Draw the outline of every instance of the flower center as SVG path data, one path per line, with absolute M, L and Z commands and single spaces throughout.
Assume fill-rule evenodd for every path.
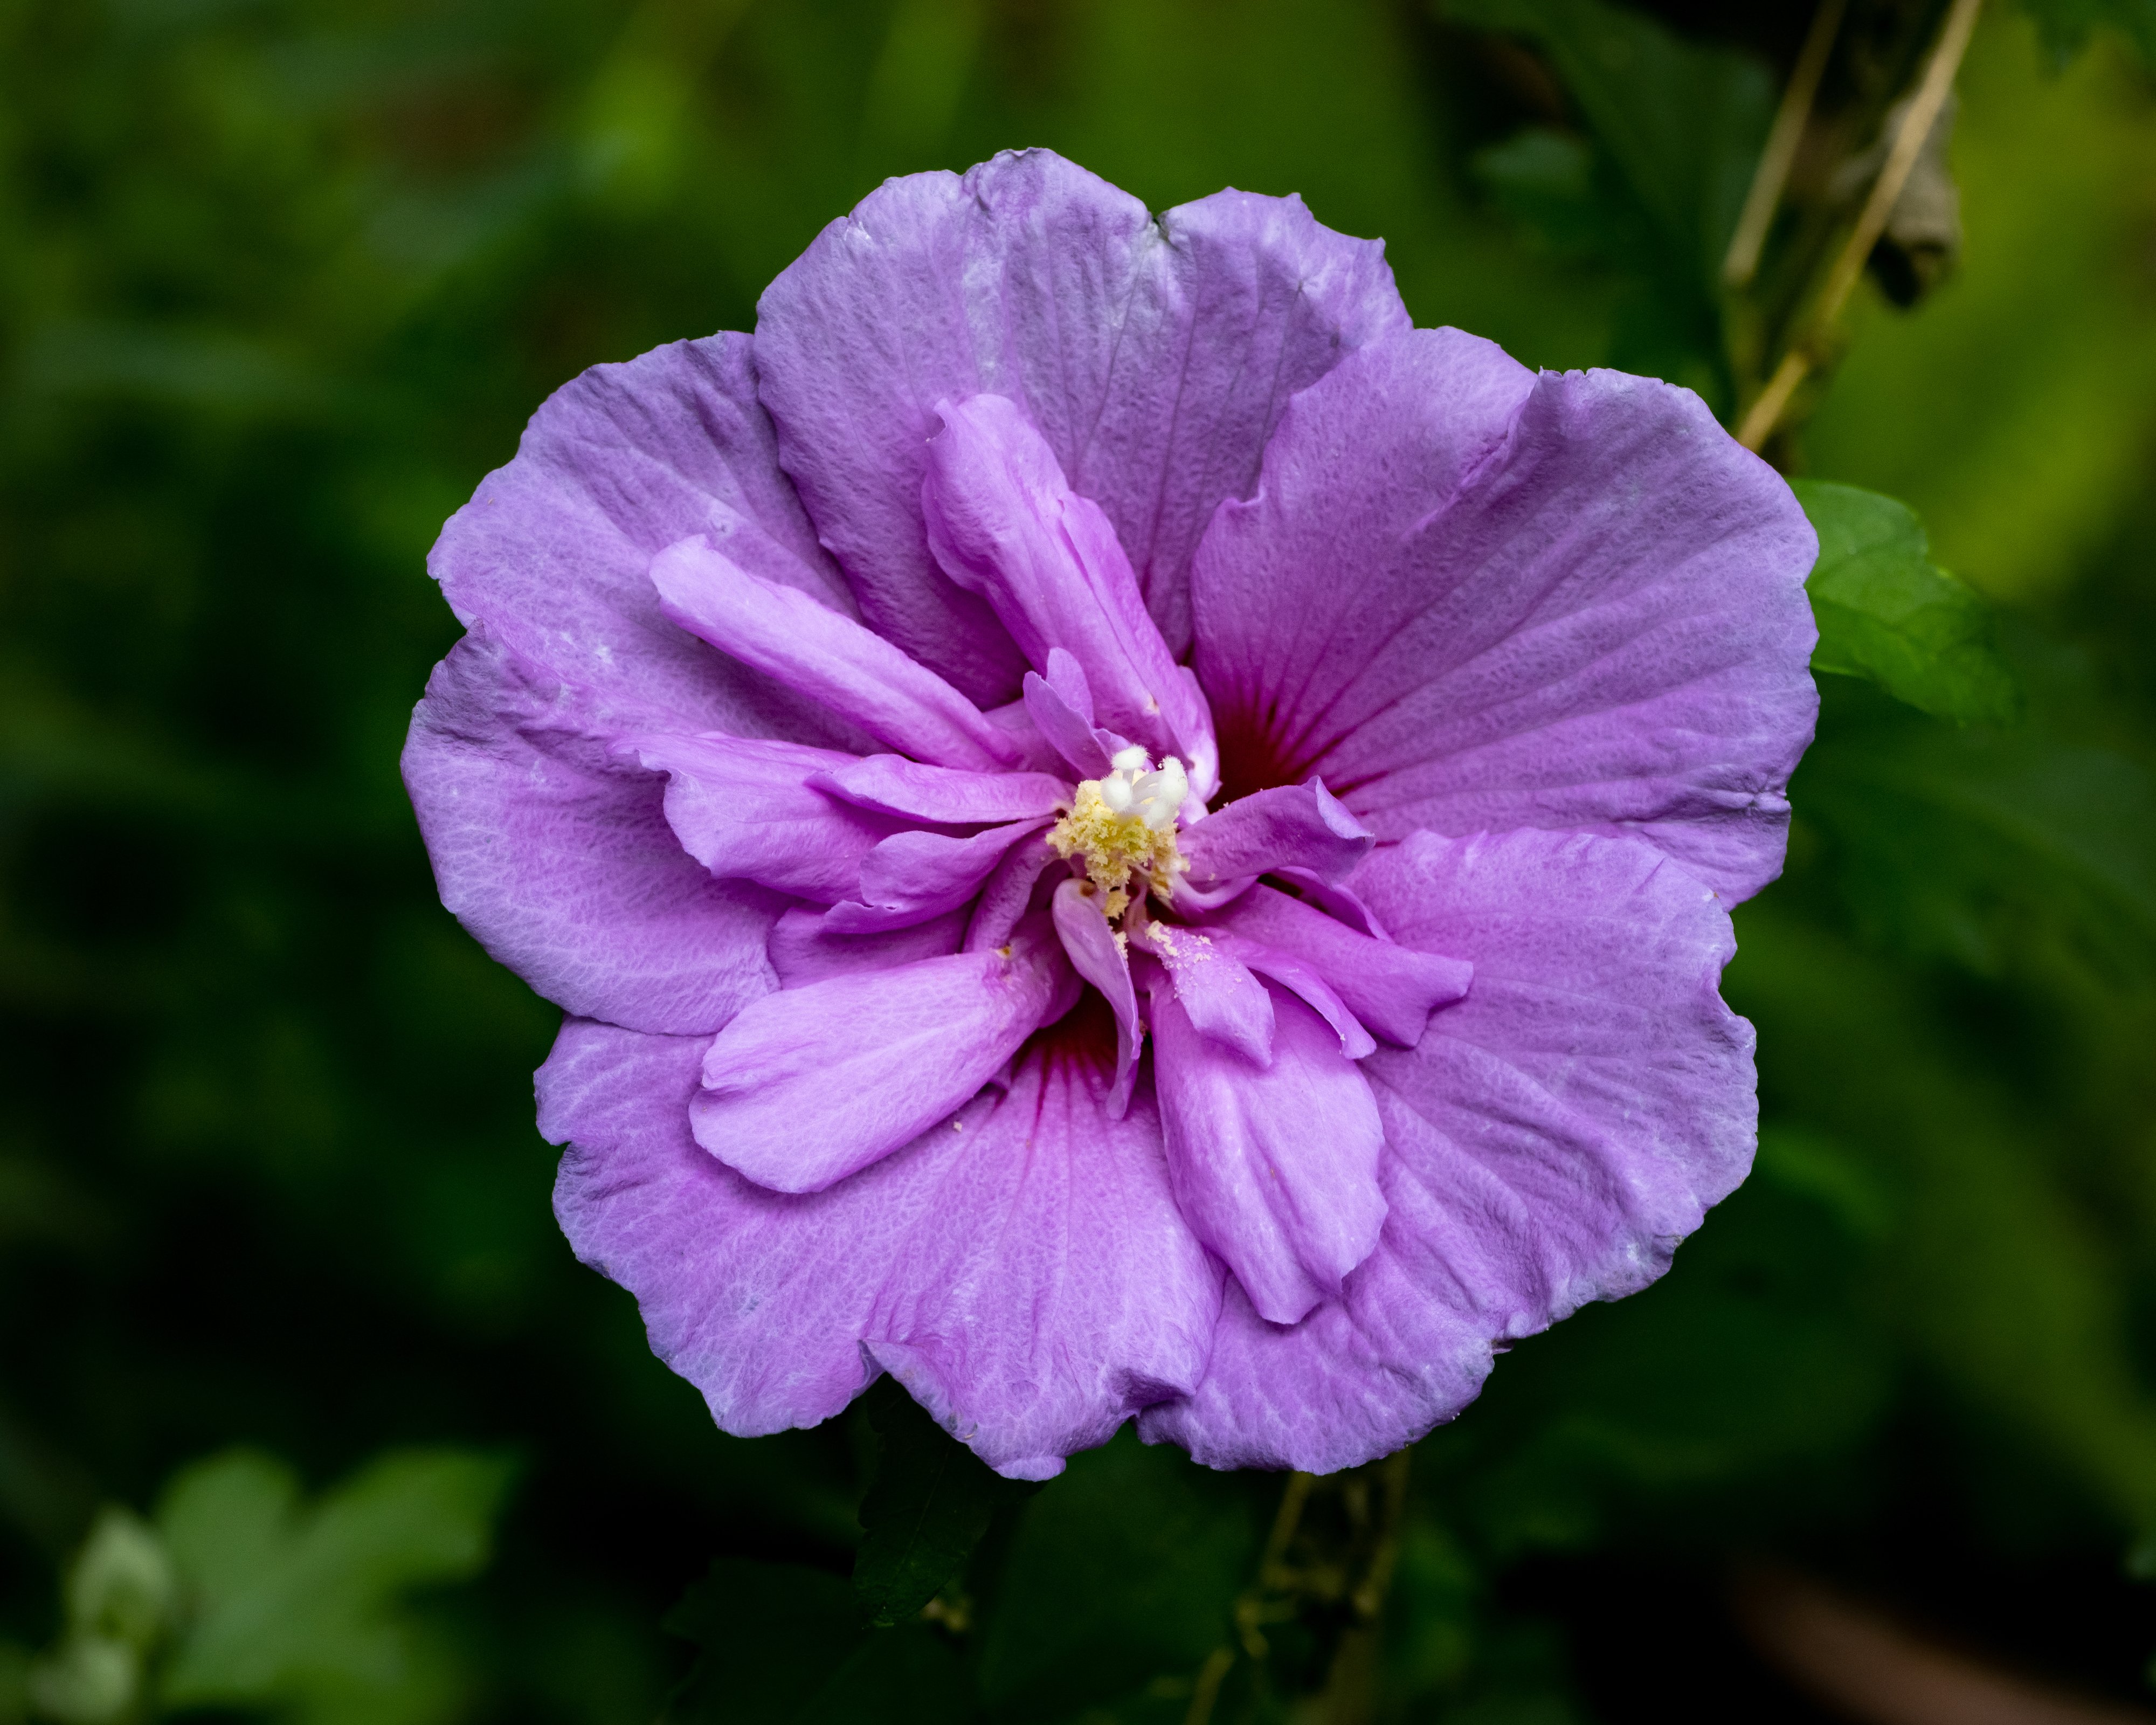
M 1133 745 L 1111 757 L 1112 773 L 1101 778 L 1081 782 L 1077 785 L 1071 809 L 1050 829 L 1046 839 L 1061 857 L 1081 860 L 1086 878 L 1106 894 L 1102 909 L 1113 922 L 1131 903 L 1132 877 L 1138 878 L 1140 894 L 1149 888 L 1166 901 L 1173 891 L 1174 877 L 1189 866 L 1178 852 L 1175 820 L 1189 789 L 1183 762 L 1171 755 L 1155 769 L 1143 747 Z

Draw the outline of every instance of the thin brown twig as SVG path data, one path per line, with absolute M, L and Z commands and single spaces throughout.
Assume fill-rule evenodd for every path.
M 1887 222 L 1951 89 L 1974 26 L 1982 0 L 1954 0 L 1919 85 L 1896 133 L 1887 157 L 1855 226 L 1828 273 L 1812 316 L 1810 335 L 1789 348 L 1767 386 L 1744 415 L 1737 436 L 1744 447 L 1757 451 L 1774 432 L 1795 391 L 1818 362 L 1818 349 L 1840 314 Z
M 1722 271 L 1725 284 L 1732 289 L 1745 286 L 1756 273 L 1763 244 L 1800 142 L 1845 8 L 1846 0 L 1821 0 L 1787 84 L 1727 253 Z

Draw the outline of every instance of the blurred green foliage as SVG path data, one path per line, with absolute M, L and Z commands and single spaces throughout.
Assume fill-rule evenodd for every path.
M 1420 1445 L 1397 1525 L 1369 1481 L 1326 1486 L 1285 1545 L 1277 1479 L 1213 1476 L 1124 1436 L 1038 1493 L 990 1486 L 887 1407 L 753 1444 L 727 1439 L 649 1353 L 627 1297 L 573 1265 L 553 1228 L 528 1086 L 553 1019 L 438 908 L 393 768 L 409 704 L 456 629 L 420 569 L 429 539 L 549 390 L 587 364 L 751 319 L 762 284 L 881 177 L 1046 142 L 1161 206 L 1228 184 L 1302 194 L 1330 225 L 1383 236 L 1417 321 L 1476 329 L 1536 365 L 1627 364 L 1736 402 L 1719 257 L 1809 7 L 1623 8 L 1606 0 L 0 0 L 0 1719 L 182 1713 L 303 1720 L 1107 1719 L 1261 1718 L 1332 1671 L 1359 1673 L 1362 1716 L 1486 1721 L 1815 1717 L 1748 1654 L 1722 1604 L 1732 1563 L 1773 1553 L 2094 1689 L 2133 1694 L 2155 1627 L 2156 1430 L 2156 117 L 2145 4 L 2041 4 L 1986 18 L 1964 71 L 1953 154 L 1967 236 L 1958 275 L 1907 315 L 1861 297 L 1840 372 L 1789 459 L 1833 554 L 1820 570 L 1825 701 L 1784 881 L 1742 911 L 1729 997 L 1759 1026 L 1765 1127 L 1757 1171 L 1649 1291 L 1522 1345 L 1467 1414 Z M 1348 1608 L 1381 1548 L 1393 1584 L 1374 1627 Z M 1922 532 L 1999 616 L 1933 569 Z

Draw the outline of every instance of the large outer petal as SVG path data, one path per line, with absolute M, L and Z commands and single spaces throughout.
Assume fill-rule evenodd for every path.
M 1802 585 L 1815 552 L 1815 535 L 1783 480 L 1729 438 L 1689 391 L 1614 372 L 1532 375 L 1478 337 L 1422 331 L 1355 355 L 1292 403 L 1267 454 L 1260 495 L 1223 506 L 1197 555 L 1193 580 L 1199 675 L 1213 703 L 1229 784 L 1296 782 L 1313 773 L 1383 836 L 1531 827 L 1639 833 L 1733 901 L 1779 872 L 1786 834 L 1785 783 L 1811 733 L 1817 701 L 1807 668 L 1815 633 Z
M 1409 327 L 1378 243 L 1348 239 L 1318 226 L 1299 201 L 1224 192 L 1152 219 L 1139 202 L 1047 151 L 1002 155 L 963 176 L 931 172 L 890 182 L 829 228 L 764 293 L 755 345 L 762 395 L 779 428 L 781 458 L 873 624 L 981 702 L 1014 696 L 1023 662 L 982 601 L 944 579 L 927 548 L 920 501 L 935 401 L 988 392 L 1018 401 L 1046 438 L 1073 489 L 1106 511 L 1172 651 L 1188 646 L 1189 554 L 1220 499 L 1247 493 L 1283 404 L 1352 349 Z
M 535 413 L 510 464 L 489 475 L 441 532 L 429 567 L 461 621 L 484 623 L 499 642 L 568 683 L 598 691 L 618 711 L 647 709 L 637 728 L 778 734 L 824 741 L 744 713 L 742 690 L 755 685 L 664 618 L 646 571 L 658 551 L 696 534 L 714 534 L 757 575 L 801 585 L 850 614 L 853 603 L 778 466 L 771 423 L 757 399 L 748 336 L 732 333 L 664 346 L 624 363 L 595 366 L 562 387 Z M 736 533 L 742 516 L 760 531 Z
M 665 815 L 665 774 L 646 770 L 612 747 L 630 720 L 593 691 L 570 686 L 501 644 L 477 623 L 435 670 L 413 717 L 402 766 L 444 902 L 485 948 L 546 997 L 573 1013 L 646 1031 L 709 1034 L 776 983 L 764 952 L 767 935 L 786 901 L 747 881 L 716 881 L 682 847 Z
M 1149 1440 L 1180 1442 L 1209 1465 L 1337 1469 L 1389 1452 L 1457 1412 L 1480 1389 L 1496 1344 L 1539 1330 L 1588 1301 L 1633 1292 L 1665 1270 L 1676 1244 L 1748 1171 L 1757 1130 L 1751 1029 L 1719 999 L 1718 975 L 1733 948 L 1727 913 L 1701 883 L 1638 841 L 1527 831 L 1453 841 L 1424 834 L 1378 853 L 1355 883 L 1404 942 L 1471 959 L 1475 979 L 1466 999 L 1438 1012 L 1414 1050 L 1382 1049 L 1363 1063 L 1387 1131 L 1381 1182 L 1390 1207 L 1378 1247 L 1330 1301 L 1291 1328 L 1265 1324 L 1231 1287 L 1207 1378 L 1196 1395 L 1148 1411 L 1141 1427 Z
M 875 1374 L 864 1343 L 951 1430 L 1005 1473 L 1037 1478 L 1060 1471 L 1065 1455 L 1104 1440 L 1136 1407 L 1192 1387 L 1202 1372 L 1219 1304 L 1220 1273 L 1184 1228 L 1168 1194 L 1158 1124 L 1147 1101 L 1111 1124 L 1101 1111 L 1110 1074 L 1097 1050 L 1045 1037 L 1019 1060 L 1008 1091 L 986 1090 L 959 1118 L 822 1194 L 788 1197 L 754 1188 L 694 1144 L 686 1126 L 705 1045 L 698 1040 L 641 1036 L 572 1019 L 538 1077 L 542 1132 L 569 1145 L 556 1186 L 556 1211 L 578 1255 L 637 1296 L 655 1353 L 701 1390 L 721 1427 L 745 1436 L 816 1423 L 839 1411 Z
M 664 347 L 625 364 L 595 367 L 560 389 L 534 414 L 512 462 L 489 475 L 439 536 L 429 566 L 470 634 L 437 670 L 414 716 L 403 768 L 444 902 L 496 957 L 569 1011 L 649 1031 L 708 1032 L 773 984 L 762 945 L 778 902 L 755 886 L 711 882 L 663 829 L 663 778 L 608 756 L 608 745 L 637 733 L 718 732 L 857 747 L 861 739 L 802 700 L 711 650 L 662 617 L 646 570 L 654 552 L 691 533 L 714 532 L 773 579 L 796 581 L 847 611 L 853 604 L 777 465 L 771 424 L 756 398 L 747 336 L 727 336 Z

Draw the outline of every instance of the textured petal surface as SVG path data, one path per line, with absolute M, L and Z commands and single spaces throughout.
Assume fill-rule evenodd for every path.
M 896 929 L 859 935 L 844 935 L 831 931 L 822 911 L 795 906 L 777 918 L 767 943 L 767 952 L 781 988 L 793 989 L 832 977 L 866 970 L 892 968 L 957 952 L 968 927 L 970 906 Z
M 1306 1007 L 1284 994 L 1276 995 L 1272 1065 L 1264 1071 L 1194 1025 L 1171 986 L 1152 989 L 1155 1078 L 1173 1190 L 1193 1231 L 1225 1261 L 1250 1302 L 1276 1323 L 1292 1323 L 1330 1294 L 1375 1246 L 1387 1209 L 1378 1177 L 1383 1134 L 1376 1107 L 1358 1066 L 1342 1054 L 1336 1034 Z
M 902 927 L 958 908 L 978 895 L 1013 848 L 1041 829 L 1045 821 L 1010 823 L 961 838 L 917 829 L 897 833 L 875 847 L 861 865 L 860 900 L 834 906 L 826 924 L 836 933 L 864 933 Z
M 846 586 L 817 542 L 796 495 L 778 466 L 772 426 L 757 398 L 748 336 L 728 334 L 663 347 L 624 364 L 596 366 L 561 388 L 534 414 L 512 461 L 483 480 L 470 501 L 449 521 L 429 557 L 429 568 L 462 622 L 482 622 L 494 639 L 571 685 L 592 689 L 638 728 L 764 732 L 765 726 L 744 723 L 743 697 L 714 672 L 709 654 L 663 619 L 645 572 L 655 552 L 699 532 L 721 536 L 745 567 L 803 585 L 829 603 L 851 609 Z
M 1329 982 L 1306 962 L 1281 950 L 1242 937 L 1230 930 L 1208 924 L 1204 932 L 1214 947 L 1250 971 L 1281 983 L 1326 1020 L 1338 1036 L 1342 1052 L 1352 1060 L 1361 1060 L 1374 1050 L 1377 1042 Z
M 1816 702 L 1807 664 L 1815 632 L 1803 589 L 1816 540 L 1783 480 L 1729 438 L 1689 391 L 1614 372 L 1531 375 L 1491 344 L 1454 331 L 1419 331 L 1355 356 L 1293 403 L 1267 455 L 1260 495 L 1223 506 L 1199 551 L 1194 580 L 1199 674 L 1214 705 L 1229 784 L 1296 781 L 1313 772 L 1383 836 L 1531 827 L 1638 833 L 1734 901 L 1779 871 L 1787 828 L 1786 781 L 1811 733 Z
M 1138 1405 L 1191 1389 L 1202 1372 L 1219 1302 L 1219 1274 L 1181 1221 L 1168 1192 L 1156 1117 L 1143 1098 L 1122 1122 L 1106 1122 L 1106 1055 L 1074 1038 L 1036 1042 L 1003 1089 L 983 1091 L 957 1118 L 824 1194 L 790 1197 L 754 1186 L 716 1161 L 690 1138 L 687 1107 L 698 1089 L 703 1040 L 642 1036 L 572 1019 L 538 1077 L 542 1132 L 568 1146 L 556 1187 L 557 1214 L 579 1256 L 637 1296 L 655 1353 L 701 1390 L 722 1428 L 746 1436 L 817 1423 L 840 1411 L 875 1374 L 863 1343 L 887 1356 L 915 1394 L 993 1466 L 1026 1477 L 1054 1474 L 1066 1453 L 1102 1442 Z
M 1106 1105 L 1111 1116 L 1120 1118 L 1127 1111 L 1135 1083 L 1142 1034 L 1136 991 L 1125 949 L 1102 911 L 1097 895 L 1075 879 L 1066 879 L 1056 886 L 1050 910 L 1059 939 L 1075 970 L 1106 1000 L 1116 1024 L 1116 1041 L 1114 1079 Z
M 792 1194 L 820 1190 L 903 1145 L 966 1102 L 1050 1014 L 1069 977 L 1059 946 L 1037 929 L 1030 937 L 1022 930 L 1014 951 L 957 954 L 849 974 L 768 994 L 741 1012 L 712 1042 L 703 1063 L 703 1088 L 689 1111 L 694 1136 L 709 1152 L 758 1184 Z
M 1028 671 L 1022 680 L 1022 699 L 1027 715 L 1042 737 L 1081 778 L 1103 778 L 1111 769 L 1111 757 L 1120 745 L 1093 725 L 1090 697 L 1081 706 L 1067 693 L 1036 673 Z M 1082 676 L 1075 680 L 1082 692 Z
M 1291 1328 L 1270 1325 L 1231 1294 L 1206 1381 L 1195 1396 L 1147 1414 L 1145 1435 L 1183 1444 L 1208 1464 L 1333 1470 L 1387 1453 L 1459 1411 L 1489 1372 L 1493 1344 L 1534 1332 L 1586 1301 L 1635 1291 L 1665 1270 L 1675 1245 L 1747 1172 L 1757 1133 L 1751 1029 L 1720 1001 L 1717 982 L 1732 947 L 1727 916 L 1709 890 L 1643 842 L 1528 831 L 1456 841 L 1422 834 L 1378 852 L 1356 880 L 1403 942 L 1468 957 L 1476 971 L 1467 997 L 1438 1013 L 1414 1050 L 1382 1050 L 1363 1062 L 1387 1134 L 1382 1180 L 1390 1209 L 1379 1246 L 1332 1299 Z
M 1180 846 L 1189 864 L 1188 884 L 1204 892 L 1282 866 L 1296 866 L 1327 880 L 1342 879 L 1370 853 L 1374 836 L 1315 778 L 1305 784 L 1265 788 L 1233 801 L 1188 829 Z
M 669 775 L 664 805 L 667 819 L 685 850 L 718 879 L 745 879 L 778 891 L 829 904 L 857 894 L 862 863 L 874 847 L 900 829 L 900 823 L 826 794 L 808 783 L 813 776 L 850 762 L 853 757 L 796 744 L 715 734 L 690 737 L 660 735 L 629 738 L 622 748 L 648 770 Z
M 1270 993 L 1234 952 L 1205 932 L 1169 924 L 1151 923 L 1133 932 L 1132 941 L 1156 958 L 1167 973 L 1178 1002 L 1198 1032 L 1240 1053 L 1255 1068 L 1270 1066 L 1275 1018 Z
M 757 576 L 732 561 L 704 535 L 671 545 L 652 561 L 649 573 L 668 620 L 889 746 L 927 761 L 970 770 L 1012 765 L 1017 752 L 1006 737 L 954 688 L 870 630 L 795 586 Z
M 1069 655 L 1098 723 L 1145 746 L 1153 756 L 1213 758 L 1210 720 L 1200 695 L 1182 675 L 1148 613 L 1115 531 L 1096 503 L 1071 493 L 1052 452 L 1019 408 L 1004 397 L 983 395 L 937 405 L 942 428 L 930 442 L 923 506 L 931 550 L 955 583 L 984 598 L 1035 670 L 1062 682 L 1053 655 Z
M 402 764 L 444 903 L 497 960 L 566 1010 L 638 1029 L 709 1034 L 775 984 L 765 953 L 765 938 L 784 901 L 747 882 L 718 882 L 682 848 L 663 810 L 666 779 L 622 757 L 613 745 L 625 719 L 592 693 L 566 685 L 475 627 L 435 670 L 413 718 Z
M 1041 431 L 1073 489 L 1105 509 L 1172 650 L 1188 645 L 1189 554 L 1220 499 L 1248 492 L 1282 404 L 1356 347 L 1409 327 L 1378 243 L 1345 239 L 1317 225 L 1299 201 L 1226 192 L 1152 219 L 1139 202 L 1049 151 L 1004 154 L 964 175 L 922 174 L 890 182 L 824 232 L 767 290 L 759 305 L 756 349 L 761 393 L 779 428 L 781 458 L 873 624 L 980 701 L 1014 696 L 1022 661 L 981 600 L 943 579 L 928 552 L 919 507 L 936 402 L 985 391 L 1014 399 Z
M 979 951 L 1004 946 L 1030 908 L 1043 875 L 1065 865 L 1043 835 L 1024 839 L 1009 848 L 982 886 L 965 937 L 965 950 Z
M 1029 773 L 978 773 L 921 764 L 896 756 L 881 755 L 865 758 L 835 761 L 819 768 L 816 785 L 861 807 L 933 824 L 971 824 L 1008 822 L 1053 814 L 1060 801 L 1067 801 L 1071 792 L 1067 783 L 1049 775 Z
M 1470 985 L 1473 967 L 1459 959 L 1373 938 L 1314 907 L 1261 885 L 1239 897 L 1208 923 L 1300 960 L 1329 983 L 1364 1026 L 1396 1044 L 1410 1047 L 1419 1041 L 1433 1009 L 1464 995 Z

